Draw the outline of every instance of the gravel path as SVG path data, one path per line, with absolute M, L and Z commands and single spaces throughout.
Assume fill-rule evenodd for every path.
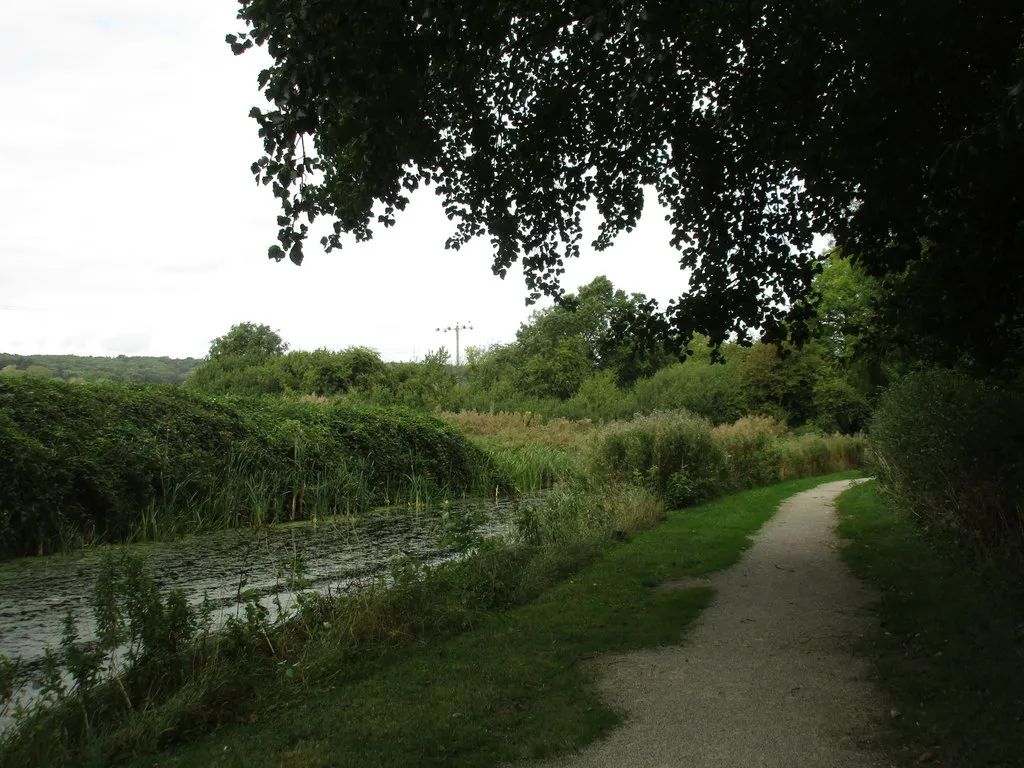
M 625 723 L 605 740 L 555 766 L 618 768 L 863 768 L 890 765 L 877 742 L 889 707 L 868 679 L 868 663 L 854 654 L 855 641 L 872 627 L 872 619 L 865 609 L 874 596 L 845 569 L 838 557 L 833 501 L 851 482 L 832 482 L 790 498 L 759 534 L 739 564 L 707 581 L 717 595 L 683 644 L 610 657 L 598 663 L 601 691 L 629 715 Z M 695 585 L 682 583 L 666 588 L 685 588 Z

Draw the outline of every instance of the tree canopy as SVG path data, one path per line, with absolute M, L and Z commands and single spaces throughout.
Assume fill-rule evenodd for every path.
M 692 269 L 689 285 L 664 312 L 669 323 L 647 327 L 683 342 L 695 331 L 705 331 L 715 343 L 761 330 L 779 337 L 784 324 L 799 337 L 802 303 L 818 263 L 811 246 L 814 233 L 826 233 L 871 276 L 888 278 L 881 293 L 893 333 L 928 354 L 992 366 L 1024 354 L 1022 341 L 1024 109 L 1024 19 L 1019 2 L 943 0 L 806 0 L 680 3 L 669 0 L 384 0 L 369 7 L 354 0 L 239 0 L 244 31 L 227 39 L 236 53 L 264 45 L 274 62 L 258 78 L 271 107 L 253 110 L 266 151 L 251 170 L 280 199 L 279 236 L 269 256 L 301 263 L 310 223 L 323 215 L 333 220 L 333 232 L 321 241 L 328 250 L 340 247 L 343 232 L 369 239 L 374 224 L 390 226 L 418 187 L 434 185 L 455 228 L 446 245 L 457 248 L 477 235 L 490 237 L 498 276 L 521 259 L 530 296 L 559 295 L 563 260 L 579 255 L 582 210 L 593 199 L 601 218 L 597 249 L 635 226 L 642 212 L 644 186 L 652 186 L 666 208 L 682 268 Z
M 283 355 L 287 351 L 288 347 L 279 334 L 267 325 L 245 322 L 232 326 L 227 333 L 212 340 L 208 359 L 215 360 L 230 358 L 243 358 L 257 360 Z

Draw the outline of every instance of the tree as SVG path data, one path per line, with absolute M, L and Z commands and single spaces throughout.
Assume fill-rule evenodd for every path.
M 561 348 L 561 366 L 565 368 L 566 339 L 579 339 L 571 344 L 580 362 L 575 367 L 586 377 L 588 369 L 614 372 L 618 386 L 629 386 L 639 378 L 651 375 L 660 368 L 674 361 L 659 344 L 651 344 L 651 334 L 635 332 L 637 323 L 654 304 L 642 294 L 627 295 L 624 291 L 615 289 L 608 277 L 599 276 L 580 288 L 577 294 L 565 294 L 557 305 L 534 313 L 529 323 L 522 325 L 517 334 L 517 342 L 528 355 L 539 357 L 559 355 L 556 349 Z
M 813 234 L 827 232 L 873 276 L 892 275 L 889 322 L 925 353 L 991 366 L 1024 353 L 1024 260 L 1020 259 L 1024 181 L 1024 15 L 1014 0 L 968 3 L 961 0 L 773 0 L 678 4 L 664 0 L 448 0 L 383 0 L 372 8 L 354 0 L 239 0 L 243 33 L 227 37 L 235 53 L 263 45 L 274 61 L 258 78 L 271 107 L 252 110 L 266 151 L 251 170 L 281 201 L 279 236 L 269 256 L 301 263 L 308 223 L 323 215 L 334 219 L 333 232 L 321 241 L 329 250 L 340 246 L 343 232 L 369 239 L 374 221 L 389 227 L 417 188 L 434 184 L 454 225 L 450 248 L 486 234 L 494 246 L 493 270 L 501 276 L 521 258 L 530 298 L 559 294 L 563 259 L 579 254 L 580 214 L 592 199 L 603 220 L 594 246 L 604 248 L 640 219 L 644 185 L 653 186 L 668 211 L 681 268 L 693 270 L 688 291 L 665 310 L 666 325 L 651 328 L 680 344 L 701 329 L 716 343 L 760 329 L 778 337 L 791 307 L 806 293 L 814 273 Z M 790 316 L 789 329 L 799 329 L 802 317 Z
M 282 355 L 288 350 L 288 344 L 283 341 L 279 334 L 266 325 L 246 322 L 234 326 L 223 336 L 215 338 L 211 343 L 209 354 L 209 360 L 217 360 L 225 358 L 244 358 L 251 361 Z

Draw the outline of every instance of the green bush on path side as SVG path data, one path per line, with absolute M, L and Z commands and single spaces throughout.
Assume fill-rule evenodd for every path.
M 709 420 L 685 411 L 665 411 L 637 417 L 627 422 L 613 422 L 596 431 L 586 444 L 582 462 L 584 478 L 593 485 L 636 482 L 662 495 L 670 507 L 682 507 L 703 502 L 727 493 L 787 480 L 858 468 L 863 465 L 865 442 L 861 436 L 821 435 L 787 436 L 784 428 L 768 417 L 745 417 L 730 425 L 713 426 Z

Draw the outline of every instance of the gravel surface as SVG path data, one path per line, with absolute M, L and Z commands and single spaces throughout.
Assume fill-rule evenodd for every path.
M 682 582 L 662 588 L 713 588 L 717 595 L 682 645 L 607 657 L 596 663 L 602 693 L 629 716 L 621 728 L 583 752 L 551 765 L 620 768 L 862 768 L 891 765 L 880 744 L 889 707 L 883 696 L 868 679 L 869 663 L 855 654 L 856 641 L 874 626 L 867 608 L 874 596 L 839 561 L 833 501 L 851 481 L 828 483 L 787 500 L 737 565 L 712 577 L 706 582 Z

